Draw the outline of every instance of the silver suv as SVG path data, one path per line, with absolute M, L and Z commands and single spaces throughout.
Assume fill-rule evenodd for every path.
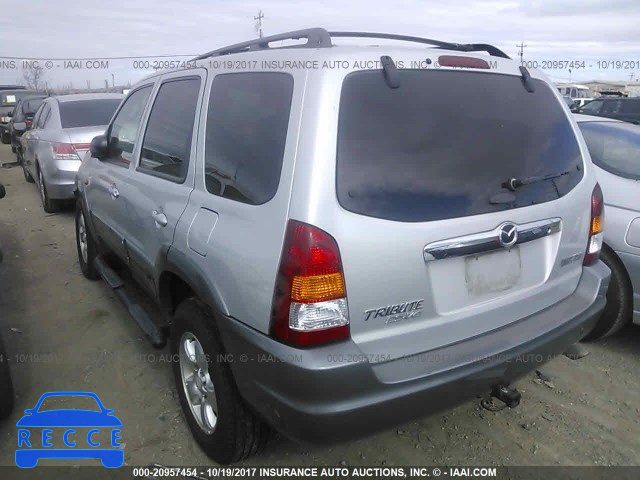
M 310 29 L 246 42 L 201 55 L 182 70 L 153 74 L 132 89 L 113 118 L 105 136 L 96 137 L 78 172 L 77 244 L 81 268 L 86 277 L 106 279 L 156 346 L 162 345 L 168 330 L 177 390 L 191 431 L 206 453 L 221 464 L 237 461 L 260 450 L 273 428 L 300 442 L 327 443 L 361 436 L 487 393 L 514 407 L 520 394 L 508 384 L 578 341 L 591 329 L 603 308 L 610 270 L 597 259 L 602 243 L 603 201 L 584 142 L 561 96 L 542 74 L 522 68 L 494 46 L 453 44 L 413 37 Z M 111 259 L 124 263 L 138 283 L 163 307 L 164 317 L 151 319 L 125 292 Z M 392 46 L 333 46 L 334 37 L 368 37 L 406 41 Z M 295 48 L 279 42 L 299 38 Z

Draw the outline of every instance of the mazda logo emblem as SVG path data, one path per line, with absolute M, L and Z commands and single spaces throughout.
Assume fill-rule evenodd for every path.
M 513 245 L 517 242 L 518 238 L 518 233 L 516 225 L 512 223 L 505 223 L 499 227 L 499 240 L 502 246 L 509 247 Z

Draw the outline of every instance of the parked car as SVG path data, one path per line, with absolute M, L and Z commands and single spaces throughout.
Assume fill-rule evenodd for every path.
M 477 395 L 493 395 L 513 408 L 520 396 L 510 383 L 581 339 L 590 330 L 604 308 L 609 269 L 598 259 L 602 238 L 602 195 L 576 124 L 549 81 L 538 72 L 529 72 L 493 46 L 434 43 L 441 48 L 424 49 L 427 39 L 414 39 L 415 45 L 336 47 L 333 37 L 378 35 L 309 29 L 233 45 L 198 57 L 195 68 L 156 73 L 132 87 L 104 134 L 95 138 L 77 174 L 76 240 L 80 268 L 88 279 L 104 278 L 155 345 L 161 345 L 168 327 L 177 392 L 188 424 L 197 442 L 217 463 L 235 462 L 261 449 L 273 428 L 296 440 L 325 444 L 360 436 L 456 405 Z M 110 263 L 119 258 L 162 309 L 164 316 L 145 316 Z M 257 66 L 241 72 L 214 68 L 210 58 L 220 56 Z M 296 69 L 312 60 L 320 65 L 347 61 L 349 69 Z M 441 68 L 396 68 L 396 64 L 424 64 L 426 57 Z M 291 37 L 308 41 L 294 48 L 274 47 Z M 493 55 L 491 68 L 485 55 L 472 53 L 481 49 Z M 278 68 L 263 72 L 262 61 Z M 465 109 L 451 108 L 451 98 Z
M 570 97 L 566 95 L 563 95 L 563 99 L 569 108 L 572 109 L 576 108 L 577 104 L 575 100 Z
M 22 97 L 16 104 L 8 124 L 8 129 L 12 151 L 17 154 L 19 163 L 21 163 L 21 144 L 19 139 L 25 131 L 31 129 L 33 117 L 47 95 L 35 95 L 30 96 Z M 21 124 L 23 122 L 25 127 L 22 131 L 15 128 L 16 123 Z
M 612 274 L 607 296 L 607 304 L 600 320 L 587 338 L 596 339 L 612 335 L 632 322 L 640 325 L 640 184 L 640 126 L 602 117 L 577 115 L 576 118 L 590 152 L 605 199 L 607 223 L 601 260 L 611 269 Z
M 84 94 L 64 95 L 47 98 L 38 109 L 33 119 L 33 127 L 21 137 L 22 165 L 25 178 L 29 183 L 37 179 L 42 202 L 45 212 L 52 213 L 58 210 L 61 200 L 74 199 L 75 177 L 83 155 L 89 150 L 91 138 L 104 132 L 107 124 L 124 96 L 120 94 L 108 93 Z M 15 123 L 14 128 L 24 129 L 25 125 Z
M 1 335 L 0 336 L 0 419 L 7 417 L 12 411 L 14 403 L 14 393 L 9 366 L 9 359 Z M 0 183 L 0 199 L 4 198 L 6 194 L 5 187 Z M 2 261 L 2 249 L 0 244 L 0 264 Z
M 574 112 L 586 115 L 592 115 L 611 118 L 638 124 L 640 123 L 640 98 L 601 97 L 588 102 Z
M 23 88 L 18 88 L 20 89 L 4 90 L 0 91 L 0 142 L 4 144 L 10 144 L 10 138 L 8 129 L 8 125 L 13 111 L 18 101 L 24 96 L 39 94 L 40 92 L 27 90 Z

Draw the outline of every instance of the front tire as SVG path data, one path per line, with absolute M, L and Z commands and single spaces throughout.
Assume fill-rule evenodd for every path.
M 263 449 L 271 435 L 269 427 L 258 418 L 248 409 L 239 393 L 228 364 L 225 360 L 224 349 L 215 325 L 216 319 L 208 307 L 194 298 L 183 301 L 177 308 L 171 330 L 171 350 L 174 357 L 180 359 L 172 363 L 176 387 L 182 408 L 188 424 L 194 437 L 206 454 L 220 464 L 234 463 L 257 453 Z
M 38 174 L 39 186 L 39 190 L 44 211 L 47 213 L 56 213 L 59 209 L 59 204 L 56 200 L 49 198 L 46 187 L 42 171 L 38 166 L 37 170 Z
M 75 221 L 77 250 L 80 267 L 83 274 L 87 279 L 96 280 L 101 278 L 95 267 L 95 259 L 97 255 L 97 245 L 86 221 L 83 208 L 80 201 L 78 201 L 76 211 Z
M 633 308 L 633 293 L 630 279 L 626 269 L 616 254 L 606 243 L 603 247 L 600 258 L 611 270 L 611 277 L 606 297 L 606 305 L 604 310 L 598 321 L 592 330 L 584 339 L 586 341 L 591 341 L 607 337 L 613 335 L 619 331 L 624 327 L 631 323 Z

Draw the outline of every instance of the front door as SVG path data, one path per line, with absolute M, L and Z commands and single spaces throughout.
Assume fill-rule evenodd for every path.
M 126 201 L 130 227 L 127 231 L 127 247 L 133 273 L 142 285 L 155 292 L 155 271 L 160 259 L 164 257 L 172 243 L 176 225 L 186 206 L 194 184 L 194 168 L 191 160 L 196 156 L 196 126 L 206 74 L 203 70 L 192 70 L 187 73 L 177 72 L 163 77 L 154 100 L 144 131 L 139 157 L 127 184 L 121 192 Z

